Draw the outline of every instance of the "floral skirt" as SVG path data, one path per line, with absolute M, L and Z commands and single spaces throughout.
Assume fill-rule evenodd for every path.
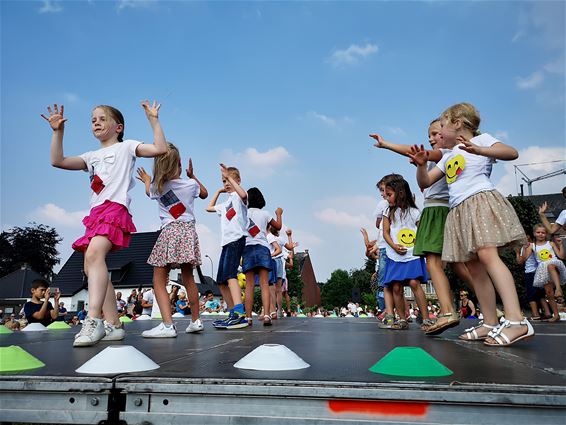
M 449 262 L 464 262 L 474 259 L 478 250 L 482 248 L 493 247 L 501 247 L 513 243 L 522 244 L 526 243 L 526 236 L 523 228 L 512 205 L 496 190 L 476 193 L 449 211 L 444 230 L 444 243 L 442 253 L 442 260 Z
M 199 242 L 194 222 L 175 221 L 166 225 L 161 231 L 147 262 L 154 267 L 167 267 L 178 268 L 180 265 L 189 264 L 195 267 L 202 264 Z
M 116 251 L 128 247 L 131 239 L 131 234 L 137 231 L 127 208 L 123 205 L 107 200 L 102 204 L 92 208 L 88 216 L 84 217 L 82 222 L 86 227 L 85 235 L 74 242 L 72 248 L 77 251 L 82 252 L 86 251 L 92 238 L 96 236 L 105 236 L 112 244 L 111 251 Z

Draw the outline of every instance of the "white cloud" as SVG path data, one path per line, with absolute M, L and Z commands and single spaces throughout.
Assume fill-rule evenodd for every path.
M 31 213 L 29 218 L 51 226 L 56 227 L 77 228 L 82 227 L 82 220 L 88 213 L 88 211 L 81 211 L 69 212 L 62 208 L 52 203 L 48 203 L 38 208 Z
M 384 130 L 394 136 L 405 136 L 406 134 L 406 133 L 402 128 L 398 127 L 384 127 Z
M 558 159 L 562 159 L 566 158 L 566 148 L 562 147 L 551 147 L 531 146 L 519 152 L 519 158 L 513 161 L 505 162 L 505 168 L 506 174 L 496 183 L 496 187 L 503 195 L 516 194 L 520 191 L 518 184 L 524 184 L 524 193 L 528 194 L 526 181 L 521 180 L 522 175 L 518 172 L 516 177 L 514 165 L 529 164 L 534 165 L 523 165 L 518 168 L 532 179 L 549 173 L 564 167 L 566 162 L 550 162 Z M 566 178 L 563 173 L 562 175 L 532 183 L 533 194 L 543 194 L 559 192 L 566 183 Z
M 536 71 L 528 77 L 522 78 L 517 76 L 517 88 L 525 90 L 532 89 L 538 87 L 542 83 L 544 79 L 544 75 L 542 71 Z
M 57 13 L 63 11 L 63 8 L 60 2 L 56 1 L 48 0 L 43 0 L 41 8 L 39 9 L 39 13 Z
M 72 104 L 77 103 L 81 100 L 78 94 L 74 93 L 66 92 L 68 93 L 64 93 L 63 97 L 64 97 L 66 103 L 68 103 Z
M 349 124 L 353 122 L 353 120 L 347 116 L 335 118 L 319 113 L 315 111 L 309 111 L 306 115 L 307 118 L 314 121 L 319 122 L 330 128 L 337 128 L 345 124 Z
M 158 2 L 155 0 L 118 0 L 117 5 L 117 11 L 119 12 L 127 8 L 147 8 L 156 4 Z
M 368 43 L 364 46 L 360 46 L 356 44 L 350 45 L 347 49 L 341 50 L 336 50 L 333 52 L 328 60 L 328 62 L 332 63 L 336 67 L 344 65 L 354 65 L 360 62 L 360 60 L 367 58 L 369 56 L 378 52 L 378 45 Z
M 284 147 L 280 146 L 260 153 L 256 148 L 247 148 L 242 152 L 236 153 L 230 150 L 224 150 L 221 156 L 227 166 L 235 165 L 242 169 L 242 172 L 248 175 L 250 174 L 258 176 L 265 177 L 275 174 L 278 169 L 284 164 L 288 162 L 292 157 Z
M 565 72 L 565 62 L 564 57 L 560 57 L 562 58 L 557 58 L 557 59 L 544 65 L 543 68 L 546 72 L 554 74 L 564 74 Z
M 503 130 L 499 130 L 495 132 L 494 137 L 499 140 L 504 141 L 509 140 L 509 135 L 507 131 Z
M 556 1 L 533 1 L 529 2 L 523 2 L 519 14 L 518 28 L 512 41 L 524 40 L 526 42 L 533 41 L 545 50 L 564 50 L 565 31 L 564 22 L 564 2 Z
M 326 208 L 321 211 L 315 213 L 315 217 L 321 221 L 330 224 L 341 227 L 350 227 L 354 228 L 365 227 L 371 227 L 372 221 L 368 214 L 354 214 L 347 212 L 337 210 L 333 208 Z
M 307 231 L 297 228 L 293 229 L 293 241 L 299 243 L 298 251 L 304 251 L 304 249 L 308 249 L 314 246 L 318 246 L 322 244 L 322 239 L 316 235 Z

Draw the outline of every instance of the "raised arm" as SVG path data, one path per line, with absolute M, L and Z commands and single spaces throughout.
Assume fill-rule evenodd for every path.
M 479 146 L 474 144 L 468 140 L 463 140 L 462 143 L 461 149 L 469 153 L 480 155 L 488 157 L 499 160 L 505 160 L 505 161 L 517 159 L 519 155 L 516 149 L 512 147 L 501 142 L 494 143 L 493 145 L 488 147 L 484 146 Z
M 277 230 L 280 230 L 282 226 L 282 219 L 283 209 L 279 207 L 275 211 L 276 219 L 274 220 L 272 219 L 269 224 L 274 228 Z
M 288 238 L 288 242 L 284 245 L 286 249 L 287 249 L 292 252 L 293 252 L 294 248 L 298 246 L 299 246 L 298 242 L 294 242 L 292 238 L 292 230 L 289 228 L 287 228 L 286 233 Z
M 436 167 L 429 171 L 427 169 L 427 163 L 429 156 L 428 151 L 426 151 L 422 145 L 419 147 L 415 144 L 411 149 L 412 152 L 409 156 L 413 161 L 417 167 L 417 181 L 421 189 L 427 188 L 442 178 L 445 175 Z
M 281 254 L 282 252 L 281 246 L 275 241 L 274 240 L 271 244 L 274 248 L 274 252 L 270 255 L 273 257 L 275 257 Z
M 149 197 L 150 196 L 150 192 L 151 176 L 145 171 L 143 167 L 139 167 L 138 169 L 137 167 L 137 174 L 136 178 L 144 183 L 146 195 Z
M 412 153 L 411 148 L 413 147 L 410 145 L 398 144 L 384 140 L 381 135 L 377 134 L 370 134 L 369 136 L 375 140 L 374 146 L 377 148 L 386 149 L 399 154 L 405 156 L 409 157 Z M 428 160 L 432 161 L 437 162 L 442 158 L 442 152 L 439 150 L 428 150 Z
M 551 247 L 552 246 L 556 254 L 560 259 L 564 260 L 565 256 L 564 249 L 564 245 L 561 237 L 558 236 L 557 235 L 551 243 Z
M 229 181 L 229 182 L 236 192 L 240 197 L 245 204 L 247 204 L 247 193 L 239 184 L 235 179 L 231 177 L 226 166 L 225 165 L 221 163 L 220 165 L 222 176 L 225 179 Z
M 64 155 L 63 148 L 64 124 L 67 120 L 64 116 L 64 105 L 61 105 L 60 110 L 57 104 L 53 104 L 53 110 L 50 105 L 47 108 L 49 116 L 41 115 L 46 121 L 48 121 L 53 131 L 51 142 L 50 156 L 51 164 L 54 167 L 69 170 L 85 170 L 87 167 L 83 159 L 79 157 L 65 157 Z
M 549 234 L 552 234 L 558 232 L 563 226 L 557 223 L 551 223 L 549 222 L 547 217 L 546 217 L 545 213 L 548 207 L 547 202 L 544 202 L 540 208 L 539 209 L 539 216 L 541 220 L 542 223 Z
M 136 149 L 136 155 L 139 157 L 148 157 L 146 158 L 155 157 L 164 154 L 167 150 L 167 145 L 164 133 L 158 118 L 158 112 L 161 106 L 154 101 L 152 105 L 150 105 L 149 101 L 145 100 L 141 104 L 146 114 L 146 116 L 152 128 L 153 132 L 154 144 L 140 144 Z
M 206 209 L 207 212 L 212 212 L 212 213 L 216 212 L 215 206 L 219 196 L 220 196 L 220 194 L 225 192 L 225 188 L 221 188 L 217 190 L 210 201 L 210 202 Z
M 198 180 L 194 174 L 193 169 L 192 159 L 190 157 L 189 159 L 188 168 L 186 169 L 187 177 L 196 181 L 200 188 L 199 197 L 201 199 L 206 199 L 208 196 L 208 192 L 205 186 Z

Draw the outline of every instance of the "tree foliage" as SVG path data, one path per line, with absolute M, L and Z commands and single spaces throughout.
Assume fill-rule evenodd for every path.
M 24 264 L 28 264 L 31 269 L 48 278 L 53 278 L 53 267 L 60 262 L 59 253 L 56 248 L 58 243 L 62 240 L 54 228 L 41 224 L 31 223 L 25 227 L 15 227 L 7 231 L 3 231 L 0 235 L 0 276 L 4 276 L 16 270 Z

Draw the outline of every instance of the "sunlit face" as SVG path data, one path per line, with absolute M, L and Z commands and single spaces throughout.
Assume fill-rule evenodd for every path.
M 430 146 L 434 149 L 439 149 L 444 147 L 443 142 L 441 131 L 442 127 L 438 120 L 430 125 L 428 133 Z
M 545 241 L 547 236 L 547 233 L 544 227 L 537 227 L 534 232 L 534 234 L 536 241 L 541 242 Z
M 388 187 L 386 187 L 385 190 L 385 194 L 384 199 L 387 200 L 390 206 L 394 206 L 395 204 L 395 200 L 396 198 L 394 190 Z
M 118 124 L 104 109 L 100 108 L 95 108 L 92 113 L 92 118 L 91 122 L 93 135 L 100 141 L 106 141 L 118 136 L 123 129 L 123 124 Z
M 46 292 L 48 288 L 40 287 L 38 288 L 33 288 L 31 289 L 32 297 L 34 297 L 40 300 L 44 298 L 46 294 Z
M 452 123 L 447 118 L 443 117 L 440 121 L 441 129 L 440 131 L 443 142 L 445 148 L 450 149 L 457 144 L 458 128 L 457 123 Z

